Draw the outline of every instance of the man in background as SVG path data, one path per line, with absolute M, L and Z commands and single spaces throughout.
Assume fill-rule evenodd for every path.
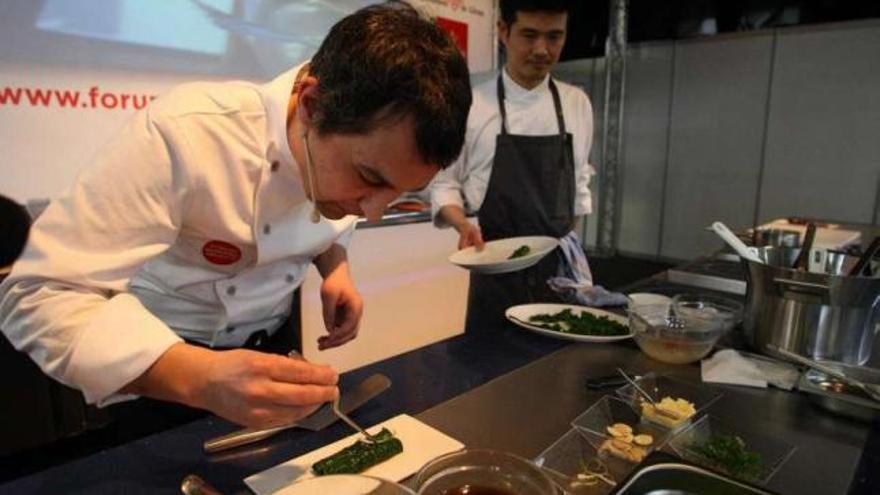
M 583 253 L 575 234 L 571 233 L 577 217 L 591 212 L 590 177 L 594 172 L 588 161 L 592 138 L 592 109 L 586 94 L 580 89 L 552 79 L 549 72 L 558 61 L 566 38 L 569 6 L 565 0 L 500 0 L 501 18 L 498 25 L 499 39 L 505 50 L 506 63 L 498 76 L 474 88 L 474 100 L 468 120 L 465 146 L 459 159 L 449 168 L 440 173 L 432 184 L 432 206 L 436 226 L 455 228 L 459 235 L 458 248 L 473 246 L 481 250 L 485 241 L 511 237 L 537 235 L 566 239 Z M 557 302 L 560 298 L 548 287 L 547 279 L 556 276 L 562 258 L 558 250 L 531 268 L 520 272 L 501 275 L 471 274 L 466 331 L 486 331 L 502 322 L 504 308 L 527 302 Z M 465 217 L 468 210 L 476 212 L 479 225 L 474 225 Z

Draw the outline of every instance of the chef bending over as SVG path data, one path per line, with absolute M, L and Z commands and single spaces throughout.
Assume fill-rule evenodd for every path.
M 89 403 L 110 404 L 140 395 L 204 409 L 242 425 L 264 427 L 296 421 L 338 395 L 336 371 L 283 355 L 299 344 L 288 321 L 294 293 L 313 262 L 322 276 L 321 297 L 327 333 L 318 340 L 321 350 L 341 345 L 357 337 L 363 302 L 351 279 L 345 251 L 358 216 L 380 219 L 387 204 L 405 191 L 421 189 L 459 154 L 471 98 L 468 68 L 453 40 L 404 5 L 386 5 L 365 8 L 337 22 L 312 59 L 262 85 L 241 82 L 184 84 L 142 109 L 98 154 L 96 160 L 61 197 L 54 201 L 35 223 L 24 254 L 0 288 L 0 327 L 17 349 L 27 353 L 49 376 L 81 390 Z

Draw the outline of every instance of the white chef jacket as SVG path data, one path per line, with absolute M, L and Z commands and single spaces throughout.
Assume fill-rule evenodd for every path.
M 497 96 L 497 78 L 494 77 L 473 88 L 473 101 L 469 113 L 464 147 L 458 159 L 435 177 L 431 184 L 431 198 L 434 221 L 438 227 L 448 227 L 446 223 L 438 214 L 441 207 L 448 205 L 458 205 L 469 211 L 478 211 L 485 197 L 492 171 L 497 136 L 501 131 L 501 119 Z M 578 88 L 554 79 L 558 90 L 567 132 L 572 133 L 575 179 L 574 216 L 592 213 L 592 206 L 589 182 L 595 171 L 588 161 L 593 132 L 592 107 L 586 94 Z M 548 75 L 542 83 L 530 90 L 521 87 L 503 69 L 502 74 L 505 91 L 505 103 L 508 133 L 519 135 L 557 135 L 559 131 Z
M 184 84 L 158 99 L 137 114 L 66 192 L 50 205 L 33 226 L 26 250 L 0 288 L 0 326 L 17 349 L 24 351 L 50 376 L 82 390 L 88 402 L 107 404 L 130 397 L 113 394 L 141 374 L 172 345 L 184 338 L 219 347 L 242 345 L 254 330 L 276 330 L 290 312 L 293 291 L 302 283 L 311 260 L 335 243 L 347 245 L 357 218 L 353 216 L 313 224 L 308 218 L 313 206 L 306 198 L 298 168 L 287 142 L 286 123 L 288 103 L 298 67 L 261 86 L 245 82 Z

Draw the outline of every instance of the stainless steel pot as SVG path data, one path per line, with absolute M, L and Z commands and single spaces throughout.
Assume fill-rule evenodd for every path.
M 763 229 L 755 232 L 754 239 L 754 246 L 761 246 L 784 247 L 800 247 L 801 243 L 801 235 L 799 231 L 795 231 L 782 229 Z
M 864 365 L 871 356 L 875 336 L 880 330 L 880 277 L 852 277 L 843 275 L 858 259 L 843 253 L 827 252 L 824 262 L 825 273 L 797 271 L 790 268 L 801 250 L 797 248 L 764 247 L 759 249 L 759 255 L 766 263 L 745 260 L 748 286 L 744 329 L 750 344 L 760 352 L 780 357 L 766 348 L 766 344 L 771 343 L 781 348 L 815 359 L 831 360 L 853 365 Z

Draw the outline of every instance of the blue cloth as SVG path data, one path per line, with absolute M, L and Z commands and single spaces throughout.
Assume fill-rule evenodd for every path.
M 583 249 L 576 233 L 572 231 L 560 239 L 560 247 L 564 259 L 560 262 L 558 275 L 546 280 L 551 289 L 558 293 L 563 300 L 569 303 L 595 307 L 610 306 L 622 306 L 627 304 L 627 298 L 623 293 L 611 292 L 600 286 L 594 285 L 591 271 Z

